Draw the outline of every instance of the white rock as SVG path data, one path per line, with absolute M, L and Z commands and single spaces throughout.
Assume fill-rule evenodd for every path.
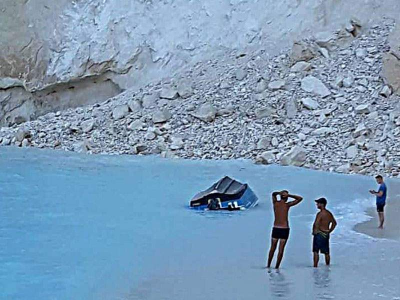
M 81 126 L 82 130 L 84 133 L 88 133 L 92 131 L 94 129 L 95 121 L 93 120 L 87 120 L 83 122 L 82 121 Z
M 235 76 L 237 80 L 242 81 L 245 77 L 246 79 L 247 74 L 247 71 L 243 69 L 237 69 L 235 72 Z
M 362 105 L 358 105 L 355 109 L 356 113 L 361 114 L 366 114 L 370 112 L 370 108 L 369 104 L 360 104 Z
M 257 119 L 261 119 L 263 118 L 272 116 L 274 112 L 271 108 L 265 107 L 266 108 L 261 108 L 256 110 L 255 113 L 255 115 Z
M 319 128 L 313 131 L 313 134 L 316 135 L 325 135 L 330 134 L 334 132 L 335 132 L 335 130 L 331 128 L 327 127 L 323 127 Z
M 257 149 L 261 150 L 264 149 L 268 149 L 271 143 L 271 139 L 267 138 L 268 137 L 264 137 L 260 139 L 257 144 Z
M 130 109 L 133 113 L 137 113 L 141 111 L 142 109 L 142 105 L 140 101 L 136 100 L 132 100 L 128 102 L 128 105 Z
M 160 123 L 164 123 L 171 119 L 172 115 L 167 109 L 163 109 L 165 110 L 157 110 L 157 111 L 153 113 L 152 118 L 153 123 L 157 124 Z
M 367 50 L 363 48 L 358 48 L 355 53 L 357 58 L 364 59 L 367 55 Z
M 297 106 L 295 100 L 291 98 L 290 98 L 286 100 L 285 109 L 286 107 L 286 116 L 291 119 L 294 118 L 297 114 Z
M 305 141 L 306 139 L 306 135 L 304 133 L 300 133 L 299 132 L 298 137 L 301 141 Z
M 391 88 L 389 86 L 385 85 L 382 89 L 380 93 L 380 95 L 385 96 L 383 97 L 389 98 L 391 96 L 392 92 Z
M 346 150 L 346 156 L 350 159 L 352 159 L 356 157 L 358 153 L 358 151 L 357 147 L 353 145 L 353 146 L 348 147 Z
M 356 138 L 360 136 L 361 135 L 363 135 L 369 133 L 369 130 L 364 123 L 359 123 L 357 127 L 353 133 L 353 137 Z
M 150 141 L 155 139 L 156 138 L 156 134 L 152 131 L 150 131 L 145 134 L 145 139 Z
M 112 114 L 114 119 L 117 120 L 121 119 L 128 115 L 129 113 L 129 109 L 128 105 L 119 105 L 113 109 L 113 113 Z
M 173 150 L 178 150 L 183 148 L 184 147 L 184 143 L 182 138 L 180 137 L 171 137 L 172 144 L 171 142 L 170 149 Z
M 304 107 L 310 110 L 314 110 L 318 108 L 319 106 L 318 102 L 310 98 L 305 98 L 301 99 L 301 102 Z
M 285 87 L 286 82 L 283 80 L 275 80 L 277 81 L 273 81 L 268 84 L 268 88 L 273 91 L 281 89 Z
M 193 89 L 190 82 L 185 80 L 183 80 L 178 84 L 177 89 L 177 91 L 180 97 L 184 99 L 191 97 L 193 94 Z
M 143 96 L 142 101 L 142 106 L 145 108 L 151 108 L 156 106 L 157 104 L 158 96 L 155 94 L 147 94 Z
M 291 165 L 296 166 L 303 166 L 306 160 L 306 152 L 303 148 L 299 146 L 295 146 L 288 152 L 283 155 L 280 159 L 280 163 L 285 166 Z
M 277 138 L 275 137 L 273 137 L 271 141 L 271 144 L 273 147 L 277 147 L 279 144 L 279 142 Z
M 291 72 L 302 72 L 311 70 L 311 64 L 307 62 L 303 61 L 299 61 L 301 62 L 298 62 L 294 65 L 291 68 Z
M 28 139 L 24 139 L 21 144 L 22 147 L 29 147 L 30 145 L 30 141 Z
M 275 156 L 273 152 L 271 151 L 266 151 L 259 155 L 258 160 L 260 162 L 263 164 L 272 164 L 274 162 L 275 158 Z
M 350 170 L 350 164 L 345 164 L 343 165 L 342 165 L 337 168 L 336 169 L 335 171 L 339 173 L 348 173 Z
M 9 146 L 11 144 L 11 140 L 7 138 L 3 138 L 1 145 L 4 146 Z
M 343 86 L 347 88 L 349 88 L 353 86 L 355 79 L 353 75 L 351 74 L 349 75 L 343 79 Z
M 160 94 L 160 98 L 172 100 L 177 99 L 179 95 L 177 90 L 175 87 L 171 86 L 164 86 L 161 91 Z
M 142 130 L 144 128 L 145 124 L 140 120 L 134 120 L 133 122 L 129 124 L 128 129 L 129 130 L 133 131 L 138 130 Z
M 317 78 L 313 76 L 306 76 L 301 82 L 301 87 L 304 91 L 312 93 L 325 97 L 329 96 L 331 93 L 329 89 L 322 83 L 322 81 Z
M 309 139 L 305 141 L 304 140 L 304 145 L 307 146 L 314 146 L 318 144 L 318 141 L 316 139 L 312 138 Z
M 266 90 L 267 86 L 267 82 L 266 84 L 265 80 L 260 80 L 257 84 L 255 88 L 255 92 L 257 93 L 261 93 Z
M 215 120 L 217 112 L 217 110 L 212 104 L 208 103 L 201 105 L 197 111 L 193 113 L 192 112 L 192 116 L 205 122 L 211 122 Z
M 15 134 L 16 141 L 21 142 L 26 138 L 29 138 L 31 135 L 30 130 L 24 127 L 20 127 L 17 131 L 16 136 Z

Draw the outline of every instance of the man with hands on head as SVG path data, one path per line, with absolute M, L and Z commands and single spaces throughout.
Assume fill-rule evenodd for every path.
M 301 196 L 289 194 L 288 190 L 284 190 L 279 192 L 272 192 L 272 199 L 275 219 L 274 222 L 272 233 L 271 245 L 268 258 L 267 268 L 270 268 L 275 252 L 279 241 L 279 246 L 278 255 L 276 263 L 276 269 L 279 268 L 283 257 L 284 251 L 289 235 L 290 230 L 289 225 L 288 219 L 289 209 L 294 206 L 300 203 L 303 199 Z M 289 201 L 288 202 L 289 198 L 295 199 L 293 201 Z M 278 194 L 280 199 L 277 199 Z

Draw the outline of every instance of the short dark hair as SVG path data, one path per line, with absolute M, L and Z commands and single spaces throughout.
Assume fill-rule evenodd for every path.
M 374 178 L 378 179 L 382 179 L 384 178 L 380 175 L 378 175 Z

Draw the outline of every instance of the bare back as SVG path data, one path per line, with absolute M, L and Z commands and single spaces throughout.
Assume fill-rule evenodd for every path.
M 317 214 L 316 221 L 316 228 L 315 228 L 317 231 L 328 232 L 331 230 L 330 226 L 332 223 L 336 223 L 336 222 L 331 212 L 325 209 L 326 210 L 322 210 Z
M 274 203 L 274 217 L 275 215 L 274 227 L 279 228 L 289 228 L 288 215 L 290 207 L 291 206 L 287 203 L 281 200 Z

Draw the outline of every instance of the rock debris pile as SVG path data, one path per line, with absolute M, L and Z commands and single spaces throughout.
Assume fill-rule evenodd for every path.
M 33 121 L 0 130 L 0 144 L 27 147 L 53 148 L 79 152 L 111 154 L 158 154 L 164 157 L 178 157 L 192 159 L 252 159 L 258 163 L 290 165 L 346 173 L 373 174 L 378 173 L 397 177 L 400 173 L 400 101 L 381 76 L 384 54 L 389 51 L 388 36 L 394 25 L 388 20 L 363 30 L 356 20 L 344 28 L 336 33 L 317 33 L 314 39 L 296 42 L 291 49 L 272 59 L 263 51 L 248 53 L 229 52 L 224 58 L 200 63 L 188 67 L 185 72 L 138 90 L 130 90 L 101 104 L 48 114 Z

